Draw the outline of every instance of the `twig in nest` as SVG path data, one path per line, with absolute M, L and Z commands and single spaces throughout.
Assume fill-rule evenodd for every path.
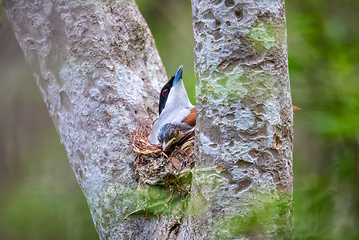
M 151 131 L 151 126 L 153 122 L 152 117 L 151 117 L 140 120 L 140 121 L 134 132 L 132 134 L 132 141 L 131 145 L 133 146 L 135 152 L 137 153 L 146 155 L 147 154 L 151 154 L 158 153 L 162 151 L 161 147 L 158 145 L 151 144 L 147 139 Z

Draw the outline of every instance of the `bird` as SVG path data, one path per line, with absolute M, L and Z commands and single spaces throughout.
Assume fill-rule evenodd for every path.
M 162 145 L 163 151 L 171 144 L 180 139 L 183 134 L 192 130 L 193 130 L 196 124 L 196 106 L 192 105 L 189 99 L 183 83 L 182 75 L 183 71 L 183 66 L 180 66 L 174 76 L 165 84 L 161 90 L 159 100 L 159 117 L 154 123 L 151 132 L 148 137 L 148 141 L 153 144 Z

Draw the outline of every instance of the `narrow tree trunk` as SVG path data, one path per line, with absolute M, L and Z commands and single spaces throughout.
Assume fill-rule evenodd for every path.
M 287 66 L 285 21 L 283 1 L 192 0 L 193 8 L 197 83 L 197 152 L 198 162 L 194 172 L 193 193 L 179 227 L 174 231 L 170 223 L 174 216 L 150 217 L 146 220 L 143 214 L 134 215 L 124 220 L 125 215 L 136 209 L 137 199 L 136 189 L 137 185 L 131 165 L 134 159 L 133 151 L 129 145 L 130 133 L 136 126 L 139 119 L 157 111 L 158 91 L 166 76 L 149 30 L 133 1 L 129 0 L 104 2 L 78 1 L 63 2 L 47 0 L 33 1 L 5 0 L 4 6 L 25 56 L 32 68 L 36 80 L 68 156 L 77 179 L 86 197 L 97 230 L 101 239 L 179 239 L 284 238 L 292 238 L 292 114 Z
M 292 197 L 292 112 L 287 60 L 286 30 L 284 0 L 227 0 L 223 1 L 211 0 L 192 0 L 194 37 L 195 41 L 195 69 L 197 81 L 197 154 L 198 160 L 193 183 L 194 201 L 192 212 L 194 218 L 190 228 L 197 238 L 224 239 L 240 238 L 251 239 L 293 239 L 292 220 L 293 203 Z

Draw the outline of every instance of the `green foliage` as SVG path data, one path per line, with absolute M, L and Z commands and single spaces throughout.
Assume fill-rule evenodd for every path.
M 193 63 L 195 58 L 193 54 L 194 44 L 192 26 L 192 13 L 190 0 L 183 0 L 179 1 L 173 0 L 135 0 L 141 12 L 145 18 L 150 28 L 155 40 L 157 48 L 161 57 L 167 73 L 168 78 L 174 75 L 179 66 L 183 64 L 183 77 L 185 86 L 191 102 L 195 105 L 195 79 Z
M 127 219 L 131 215 L 135 214 L 133 213 L 145 212 L 146 216 L 151 215 L 161 216 L 164 215 L 170 215 L 175 216 L 181 218 L 183 214 L 187 209 L 189 193 L 192 181 L 192 173 L 188 170 L 184 170 L 181 174 L 177 175 L 172 174 L 168 174 L 162 179 L 166 182 L 155 185 L 153 185 L 146 183 L 144 183 L 140 176 L 138 180 L 138 185 L 136 194 L 137 196 L 138 205 L 135 211 L 129 214 L 124 218 Z
M 285 215 L 291 214 L 292 207 L 290 195 L 283 194 L 280 196 L 275 198 L 272 196 L 263 196 L 257 198 L 258 202 L 247 208 L 253 208 L 253 211 L 249 211 L 245 216 L 232 214 L 230 215 L 226 215 L 220 219 L 215 224 L 215 230 L 217 234 L 216 239 L 229 239 L 234 236 L 237 238 L 250 237 L 257 238 L 255 237 L 262 236 L 258 238 L 263 240 L 263 236 L 270 235 L 274 232 L 278 234 L 275 238 L 280 239 L 291 239 L 292 235 L 291 228 L 292 227 L 290 223 L 283 222 L 283 219 L 288 219 Z
M 5 194 L 0 195 L 0 229 L 1 239 L 10 240 L 19 239 L 23 240 L 30 239 L 98 239 L 85 198 L 79 188 L 69 165 L 66 161 L 66 155 L 62 147 L 58 142 L 56 133 L 51 131 L 48 138 L 40 140 L 35 152 L 27 149 L 27 158 L 29 162 L 22 165 L 21 173 L 13 183 L 9 185 Z
M 295 113 L 294 186 L 294 198 L 295 202 L 294 225 L 296 239 L 359 239 L 359 232 L 355 226 L 359 226 L 359 196 L 358 191 L 359 177 L 359 123 L 358 119 L 359 105 L 359 67 L 359 48 L 357 23 L 359 19 L 357 12 L 359 2 L 348 0 L 343 1 L 303 0 L 301 1 L 290 1 L 286 2 L 287 12 L 289 63 L 293 100 L 293 104 L 299 106 L 302 110 Z
M 138 188 L 139 198 L 139 205 L 137 210 L 129 214 L 126 218 L 135 213 L 143 212 L 147 216 L 155 215 L 159 217 L 165 215 L 175 216 L 181 218 L 183 214 L 187 209 L 187 195 L 181 195 L 170 190 L 170 189 L 158 186 L 146 185 L 139 189 Z

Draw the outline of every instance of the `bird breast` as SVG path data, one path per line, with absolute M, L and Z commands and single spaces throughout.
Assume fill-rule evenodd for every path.
M 194 106 L 191 110 L 189 115 L 186 116 L 182 121 L 182 123 L 184 123 L 192 127 L 194 127 L 196 124 L 196 106 Z

